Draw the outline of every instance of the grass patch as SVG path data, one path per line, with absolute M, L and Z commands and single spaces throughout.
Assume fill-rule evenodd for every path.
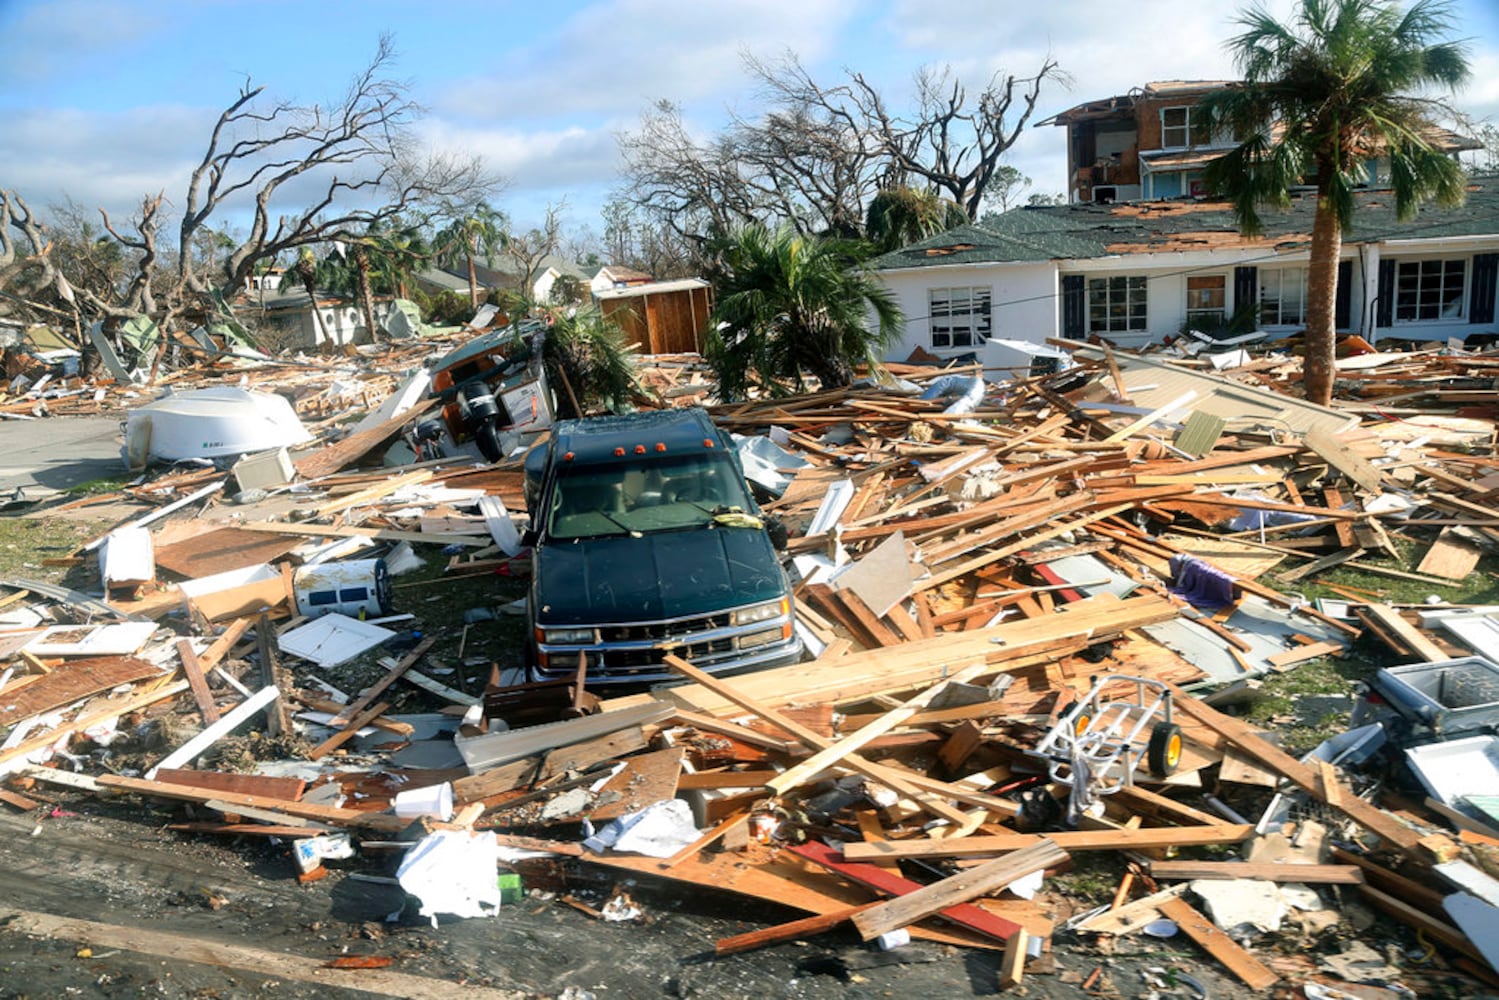
M 112 522 L 58 518 L 0 517 L 0 579 L 25 578 L 44 582 L 76 586 L 90 574 L 70 565 L 45 566 L 45 560 L 66 558 L 71 555 L 81 546 L 109 530 Z
M 72 485 L 65 490 L 66 494 L 77 497 L 95 496 L 119 492 L 133 481 L 130 477 L 103 477 Z

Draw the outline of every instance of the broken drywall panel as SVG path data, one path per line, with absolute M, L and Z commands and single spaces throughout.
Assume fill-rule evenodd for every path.
M 855 593 L 877 617 L 882 617 L 908 594 L 912 583 L 911 564 L 907 551 L 904 533 L 898 530 L 860 559 L 849 564 L 828 582 L 836 590 L 849 590 Z
M 107 625 L 57 626 L 46 629 L 23 647 L 26 652 L 38 657 L 93 657 L 130 655 L 140 650 L 158 628 L 154 622 L 127 622 Z
M 281 651 L 304 658 L 322 667 L 334 666 L 349 660 L 395 636 L 395 632 L 337 613 L 332 613 L 278 636 L 278 644 Z

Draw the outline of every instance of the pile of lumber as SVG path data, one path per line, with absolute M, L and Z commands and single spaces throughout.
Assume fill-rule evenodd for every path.
M 1015 984 L 1067 913 L 1026 887 L 1085 851 L 1117 852 L 1126 871 L 1110 906 L 1073 926 L 1088 933 L 1121 934 L 1166 917 L 1252 990 L 1317 973 L 1303 956 L 1252 954 L 1223 931 L 1233 923 L 1182 889 L 1224 879 L 1353 886 L 1373 907 L 1421 930 L 1458 967 L 1488 982 L 1494 957 L 1453 912 L 1441 870 L 1499 833 L 1464 825 L 1341 765 L 1289 755 L 1270 736 L 1212 706 L 1212 692 L 1347 650 L 1366 629 L 1398 656 L 1427 661 L 1474 653 L 1430 615 L 1330 581 L 1340 606 L 1310 603 L 1297 591 L 1343 565 L 1442 588 L 1465 579 L 1499 531 L 1499 472 L 1491 423 L 1469 414 L 1386 431 L 1386 417 L 1310 406 L 1274 391 L 1273 367 L 1256 361 L 1225 374 L 1076 346 L 1080 367 L 995 385 L 966 413 L 920 391 L 936 376 L 978 374 L 895 366 L 898 383 L 711 406 L 716 421 L 739 436 L 768 437 L 787 452 L 786 482 L 765 492 L 763 512 L 787 525 L 800 631 L 816 654 L 805 663 L 722 680 L 671 657 L 683 683 L 647 692 L 568 694 L 557 721 L 510 723 L 421 669 L 425 658 L 451 658 L 462 640 L 440 635 L 382 661 L 378 680 L 339 699 L 317 689 L 315 668 L 281 646 L 299 618 L 290 574 L 349 540 L 452 548 L 449 575 L 526 572 L 524 555 L 502 550 L 496 523 L 522 507 L 521 467 L 433 461 L 398 469 L 359 467 L 380 443 L 329 443 L 297 461 L 305 485 L 294 506 L 221 504 L 222 472 L 179 473 L 130 489 L 151 510 L 126 526 L 151 528 L 163 577 L 107 602 L 16 580 L 0 593 L 0 611 L 40 607 L 50 622 L 146 625 L 95 656 L 84 634 L 27 650 L 48 625 L 0 626 L 0 727 L 10 727 L 0 760 L 10 807 L 38 806 L 58 786 L 100 796 L 134 795 L 207 807 L 174 826 L 185 833 L 317 838 L 344 832 L 387 850 L 444 830 L 491 831 L 502 842 L 591 865 L 779 902 L 809 916 L 718 943 L 723 955 L 851 925 L 864 941 L 897 934 L 1004 951 L 1002 984 Z M 1123 786 L 1065 817 L 1075 796 L 1035 747 L 1105 674 L 1145 678 L 1169 691 L 1183 750 L 1174 774 L 1113 773 Z M 357 744 L 360 731 L 411 732 L 391 705 L 423 697 L 465 716 L 458 738 L 488 755 L 462 769 L 398 767 Z M 102 723 L 169 712 L 198 724 L 141 778 L 56 767 Z M 216 740 L 261 717 L 273 729 L 305 736 L 306 780 L 193 769 Z M 665 858 L 583 846 L 581 832 L 675 799 L 690 804 L 696 834 Z M 663 400 L 688 405 L 709 398 L 695 362 L 669 358 L 654 369 Z M 398 791 L 450 784 L 455 815 L 413 820 L 393 811 Z M 1274 791 L 1298 803 L 1294 818 L 1259 824 L 1229 804 Z M 194 579 L 260 565 L 273 568 L 254 582 L 195 597 Z M 1426 552 L 1414 570 L 1389 565 L 1414 543 Z M 1411 361 L 1424 371 L 1450 363 L 1425 354 Z M 489 694 L 524 695 L 495 680 Z

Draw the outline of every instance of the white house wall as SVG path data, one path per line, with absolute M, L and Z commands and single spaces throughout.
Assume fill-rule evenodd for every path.
M 894 293 L 905 318 L 903 337 L 884 354 L 887 361 L 903 361 L 919 348 L 943 358 L 954 358 L 977 352 L 974 347 L 938 348 L 931 347 L 929 291 L 934 288 L 953 287 L 988 288 L 991 296 L 992 337 L 1044 344 L 1047 337 L 1056 336 L 1059 325 L 1059 298 L 1053 294 L 1056 284 L 1056 265 L 1052 262 L 1035 263 L 968 265 L 877 272 L 877 276 Z

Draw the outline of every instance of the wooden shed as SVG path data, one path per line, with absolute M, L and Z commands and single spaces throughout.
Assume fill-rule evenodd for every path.
M 711 310 L 711 285 L 703 279 L 692 278 L 611 289 L 596 293 L 603 314 L 614 319 L 624 332 L 627 343 L 636 344 L 646 354 L 701 353 Z

